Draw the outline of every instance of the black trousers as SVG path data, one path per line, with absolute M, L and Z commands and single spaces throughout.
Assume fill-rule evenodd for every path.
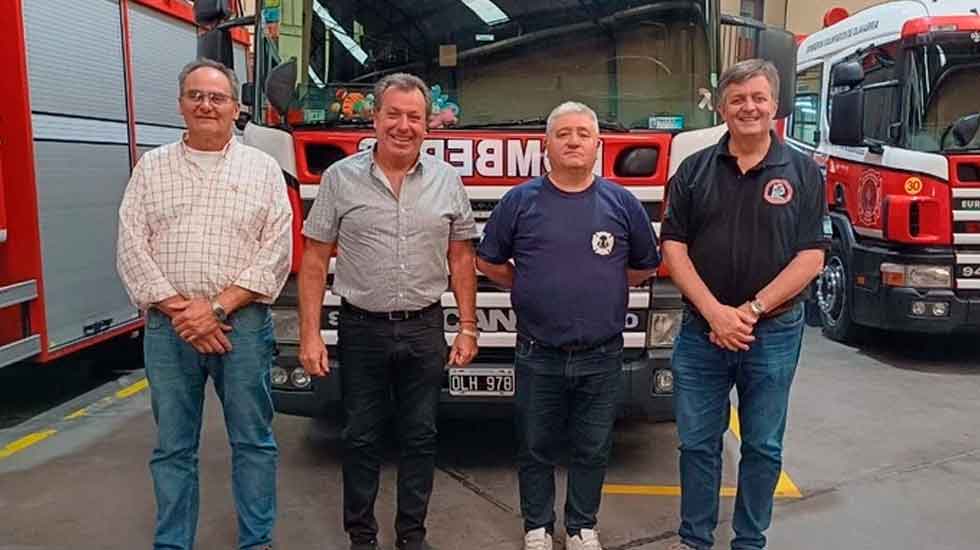
M 396 532 L 400 543 L 425 539 L 425 520 L 433 484 L 437 439 L 436 415 L 448 350 L 444 336 L 442 309 L 438 306 L 428 308 L 416 317 L 403 320 L 382 319 L 351 307 L 343 307 L 340 314 L 338 350 L 345 416 L 343 473 L 344 489 L 344 527 L 353 543 L 367 543 L 377 538 L 378 527 L 374 512 L 383 453 L 383 437 L 392 412 L 395 416 L 400 453 L 398 466 Z

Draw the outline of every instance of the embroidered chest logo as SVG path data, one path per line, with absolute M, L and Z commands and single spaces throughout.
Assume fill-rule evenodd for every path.
M 615 240 L 614 236 L 608 232 L 604 231 L 598 231 L 593 234 L 592 239 L 592 247 L 595 254 L 602 256 L 607 256 L 613 251 Z
M 784 205 L 790 202 L 793 196 L 793 187 L 787 179 L 773 179 L 766 184 L 763 194 L 765 200 L 769 203 L 775 205 Z

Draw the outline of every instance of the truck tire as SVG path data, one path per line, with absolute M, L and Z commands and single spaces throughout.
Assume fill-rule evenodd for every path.
M 853 291 L 852 277 L 849 268 L 848 256 L 840 239 L 834 239 L 826 258 L 824 270 L 816 281 L 816 301 L 820 313 L 823 334 L 830 339 L 844 343 L 855 343 L 860 337 L 861 327 L 853 321 L 852 311 Z

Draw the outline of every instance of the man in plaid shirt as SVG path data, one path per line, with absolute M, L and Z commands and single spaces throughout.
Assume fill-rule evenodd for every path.
M 182 140 L 147 152 L 140 160 L 127 187 L 120 210 L 117 267 L 133 303 L 147 312 L 143 352 L 159 439 L 150 463 L 158 505 L 154 549 L 193 549 L 198 512 L 198 449 L 205 385 L 210 376 L 222 404 L 233 457 L 232 485 L 238 516 L 240 550 L 269 550 L 276 511 L 276 469 L 278 452 L 271 428 L 272 411 L 270 371 L 275 346 L 270 308 L 286 281 L 290 263 L 292 214 L 282 173 L 275 160 L 258 150 L 239 143 L 232 135 L 232 126 L 239 113 L 236 76 L 219 63 L 201 60 L 188 64 L 179 75 L 179 107 L 188 129 Z

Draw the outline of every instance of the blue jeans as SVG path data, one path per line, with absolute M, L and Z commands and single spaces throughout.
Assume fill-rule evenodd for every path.
M 622 377 L 623 338 L 619 336 L 586 351 L 566 351 L 541 345 L 522 336 L 518 337 L 515 353 L 516 386 L 515 391 L 515 420 L 519 443 L 518 460 L 521 507 L 525 531 L 543 528 L 553 533 L 555 520 L 554 506 L 555 496 L 554 470 L 564 447 L 571 449 L 564 525 L 569 537 L 577 535 L 581 529 L 592 529 L 596 525 L 602 490 L 612 442 L 612 431 L 616 416 Z
M 791 385 L 799 358 L 804 320 L 803 305 L 799 305 L 774 318 L 762 320 L 754 327 L 755 340 L 747 352 L 732 352 L 712 344 L 709 339 L 710 328 L 704 319 L 688 309 L 684 314 L 682 328 L 676 341 L 672 362 L 674 377 L 674 407 L 680 440 L 681 520 L 679 535 L 685 543 L 699 550 L 710 549 L 714 542 L 714 530 L 717 524 L 721 484 L 723 437 L 729 425 L 731 388 L 737 387 L 741 435 L 741 458 L 738 470 L 738 485 L 733 522 L 735 535 L 731 547 L 737 550 L 757 550 L 765 548 L 766 539 L 763 533 L 770 526 L 774 492 L 782 467 L 782 447 Z
M 269 306 L 253 304 L 232 313 L 228 322 L 234 329 L 227 335 L 234 350 L 224 355 L 200 354 L 176 334 L 168 317 L 155 309 L 148 312 L 144 341 L 145 368 L 150 387 L 153 414 L 158 428 L 158 442 L 150 463 L 157 505 L 154 550 L 189 550 L 194 547 L 199 505 L 198 456 L 205 386 L 209 376 L 213 378 L 216 392 L 221 401 L 232 453 L 232 486 L 238 515 L 239 549 L 252 549 L 270 543 L 276 512 L 276 475 L 278 452 L 271 425 L 273 415 L 270 374 L 275 346 Z

